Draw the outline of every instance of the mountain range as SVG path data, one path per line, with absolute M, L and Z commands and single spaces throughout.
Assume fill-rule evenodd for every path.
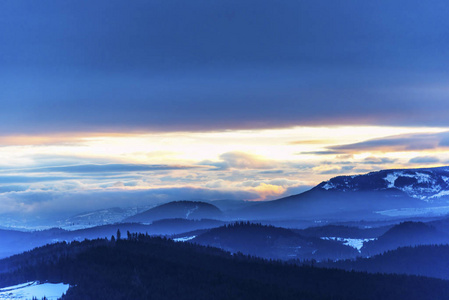
M 449 187 L 449 167 L 428 169 L 386 170 L 360 175 L 334 177 L 303 193 L 272 201 L 254 203 L 233 200 L 211 201 L 175 201 L 149 208 L 115 208 L 86 212 L 64 220 L 62 228 L 53 228 L 39 231 L 0 229 L 0 287 L 38 281 L 44 282 L 67 283 L 72 285 L 62 299 L 139 299 L 140 295 L 151 295 L 151 299 L 233 299 L 241 296 L 245 299 L 389 299 L 447 299 L 446 282 L 402 275 L 350 273 L 335 269 L 393 273 L 435 277 L 446 280 L 449 261 L 449 218 L 447 214 Z M 201 290 L 206 284 L 210 290 L 205 293 Z M 169 288 L 171 297 L 164 294 Z M 410 291 L 418 285 L 415 293 Z M 365 289 L 372 290 L 364 295 Z
M 318 185 L 313 189 L 320 189 L 328 191 L 334 191 L 336 190 L 346 192 L 369 191 L 392 190 L 401 191 L 410 197 L 431 202 L 435 202 L 441 199 L 449 199 L 449 167 L 439 167 L 437 168 L 405 169 L 400 169 L 384 170 L 361 175 L 349 176 L 341 176 L 335 177 Z
M 401 169 L 384 170 L 361 175 L 345 176 L 339 176 L 323 182 L 310 190 L 303 193 L 268 202 L 263 202 L 243 209 L 237 212 L 233 217 L 245 218 L 254 220 L 279 219 L 337 220 L 341 221 L 350 220 L 374 220 L 379 219 L 424 216 L 434 216 L 445 215 L 449 213 L 449 167 L 441 167 L 437 168 L 413 169 Z
M 148 224 L 158 220 L 179 218 L 195 220 L 202 219 L 215 219 L 225 221 L 249 220 L 281 226 L 296 227 L 301 226 L 305 227 L 317 222 L 324 223 L 347 222 L 364 220 L 368 222 L 417 218 L 442 217 L 449 214 L 449 167 L 383 170 L 359 175 L 335 177 L 321 183 L 306 192 L 271 201 L 257 202 L 238 200 L 186 200 L 167 203 L 152 207 L 105 208 L 101 210 L 89 211 L 56 222 L 43 219 L 29 227 L 23 217 L 15 221 L 13 216 L 8 215 L 8 224 L 15 224 L 15 228 L 40 228 L 59 227 L 72 230 L 108 224 L 124 222 L 136 222 Z
M 190 238 L 212 228 L 242 220 L 304 231 L 293 231 L 303 237 L 324 238 L 336 237 L 341 241 L 378 239 L 380 240 L 366 242 L 364 247 L 357 250 L 370 255 L 401 246 L 414 245 L 431 241 L 444 242 L 449 234 L 449 221 L 445 218 L 449 191 L 449 167 L 420 169 L 386 170 L 360 175 L 334 177 L 303 193 L 272 201 L 252 203 L 248 202 L 224 200 L 216 202 L 223 210 L 214 205 L 214 200 L 208 203 L 199 201 L 177 201 L 163 204 L 152 208 L 126 209 L 115 208 L 83 213 L 65 220 L 66 225 L 72 222 L 71 230 L 56 229 L 39 231 L 0 230 L 0 238 L 2 242 L 0 249 L 0 258 L 51 242 L 110 237 L 119 229 L 124 233 L 128 231 L 158 235 L 175 235 L 181 239 Z M 426 240 L 420 237 L 411 237 L 402 243 L 387 244 L 390 227 L 403 221 L 425 221 L 426 236 L 435 236 Z M 197 241 L 209 245 L 219 245 L 209 239 L 196 237 Z M 338 224 L 344 225 L 346 223 L 354 227 L 327 227 L 323 225 Z M 220 245 L 230 250 L 237 249 L 234 241 L 228 246 Z M 403 231 L 407 228 L 403 224 L 400 236 L 408 236 Z M 363 227 L 372 226 L 371 235 Z M 320 229 L 310 229 L 315 225 L 321 225 Z M 284 250 L 286 256 L 295 254 Z M 265 230 L 259 228 L 257 235 Z M 188 233 L 193 231 L 199 231 L 193 235 Z M 399 241 L 400 237 L 389 239 Z M 306 252 L 300 251 L 303 258 Z M 277 254 L 265 257 L 276 257 Z M 269 247 L 277 247 L 275 243 Z M 281 247 L 286 247 L 291 241 Z M 381 238 L 382 233 L 387 235 Z

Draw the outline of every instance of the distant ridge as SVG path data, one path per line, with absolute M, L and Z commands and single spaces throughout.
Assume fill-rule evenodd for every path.
M 178 218 L 187 219 L 214 219 L 221 218 L 223 214 L 221 210 L 212 204 L 196 201 L 174 201 L 152 208 L 148 210 L 125 219 L 124 222 L 134 222 L 149 223 L 157 220 Z
M 386 251 L 396 249 L 400 247 L 430 244 L 447 244 L 449 241 L 449 235 L 439 231 L 433 226 L 420 222 L 403 222 L 394 226 L 375 240 L 365 243 L 362 249 L 362 254 L 369 256 L 382 253 Z

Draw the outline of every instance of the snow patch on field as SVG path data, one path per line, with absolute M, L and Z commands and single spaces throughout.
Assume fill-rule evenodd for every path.
M 178 238 L 173 239 L 173 241 L 178 242 L 183 242 L 191 240 L 195 238 L 197 236 L 192 236 L 188 237 L 184 237 Z
M 70 286 L 68 284 L 60 283 L 55 284 L 53 283 L 45 283 L 41 284 L 38 282 L 30 282 L 26 283 L 20 284 L 13 286 L 6 287 L 0 289 L 0 300 L 26 300 L 31 299 L 35 297 L 39 299 L 45 297 L 50 300 L 56 300 L 66 293 Z
M 375 238 L 359 239 L 348 238 L 336 237 L 321 237 L 321 239 L 326 240 L 330 240 L 342 242 L 345 245 L 354 248 L 360 252 L 362 247 L 364 243 L 370 241 L 375 240 Z

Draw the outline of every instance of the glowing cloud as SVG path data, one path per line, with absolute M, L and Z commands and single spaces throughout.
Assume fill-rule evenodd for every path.
M 276 185 L 261 183 L 260 185 L 252 189 L 256 192 L 256 193 L 260 195 L 260 198 L 256 200 L 263 200 L 272 199 L 280 196 L 285 193 L 286 189 L 284 187 Z

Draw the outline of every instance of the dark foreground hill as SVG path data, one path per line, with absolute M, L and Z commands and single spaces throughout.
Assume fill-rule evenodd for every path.
M 274 299 L 341 299 L 362 300 L 366 299 L 403 300 L 447 299 L 449 292 L 449 282 L 435 279 L 392 275 L 370 274 L 296 266 L 250 258 L 242 255 L 231 255 L 215 248 L 209 248 L 186 243 L 179 243 L 159 238 L 153 238 L 143 235 L 135 235 L 129 240 L 110 241 L 102 240 L 75 242 L 70 244 L 62 243 L 47 246 L 1 261 L 2 269 L 9 268 L 9 273 L 0 274 L 0 287 L 34 280 L 69 283 L 71 287 L 61 299 L 65 300 L 138 299 Z
M 373 273 L 390 273 L 416 275 L 439 278 L 449 280 L 449 245 L 423 245 L 414 247 L 402 247 L 398 249 L 389 251 L 369 258 L 362 258 L 360 257 L 355 260 L 348 260 L 333 262 L 323 262 L 318 265 L 334 268 L 338 268 L 348 270 L 363 271 Z

